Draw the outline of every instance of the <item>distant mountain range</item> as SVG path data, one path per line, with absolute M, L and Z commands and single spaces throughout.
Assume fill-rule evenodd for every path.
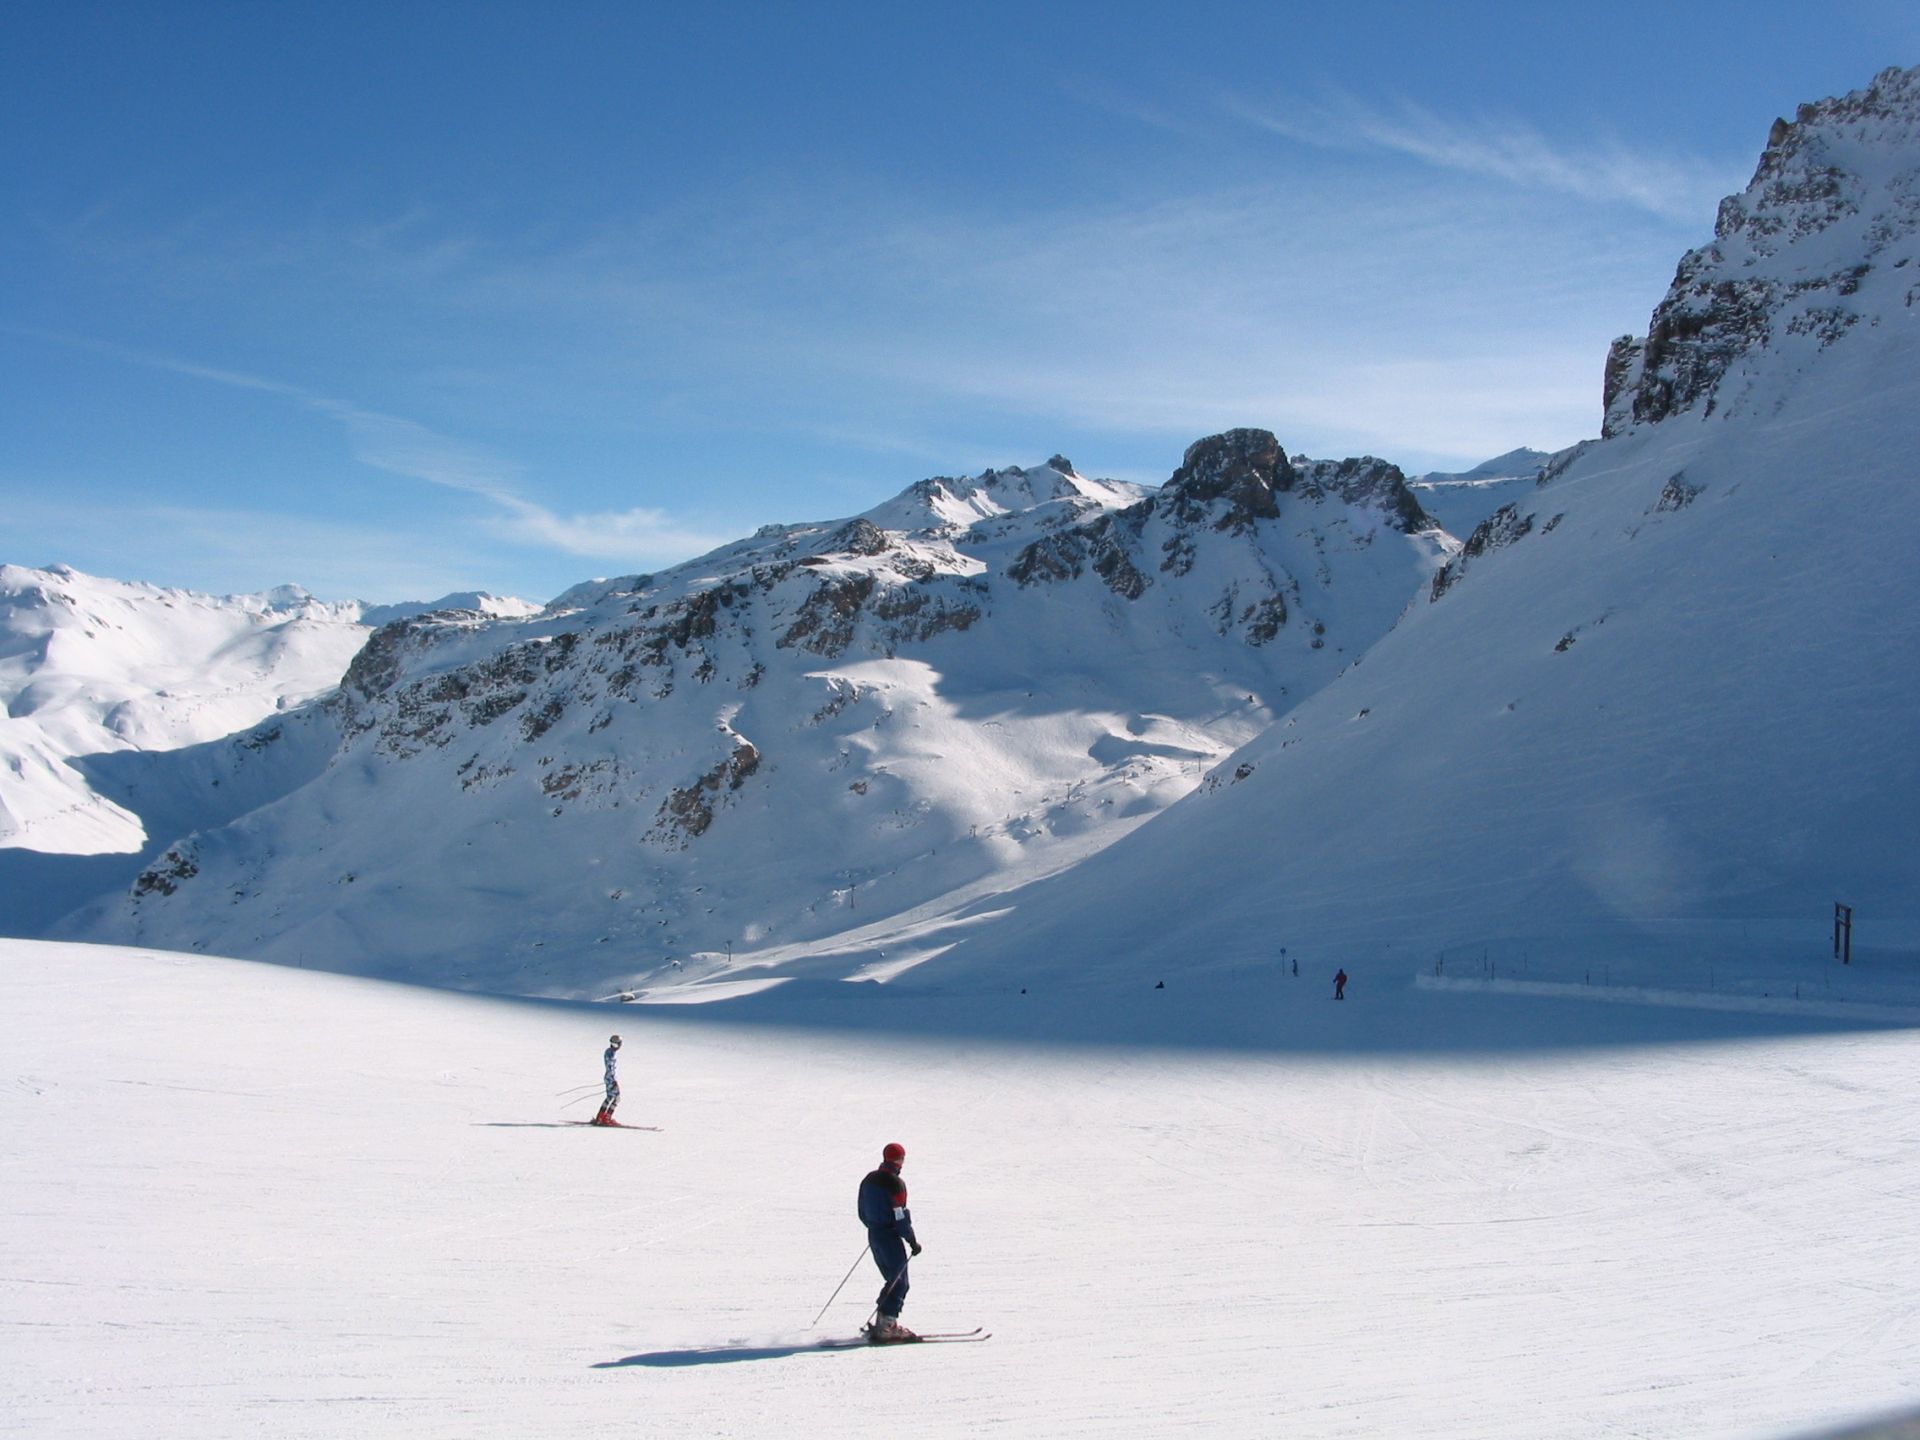
M 118 751 L 165 751 L 225 736 L 331 690 L 374 626 L 448 607 L 497 616 L 528 614 L 538 607 L 482 594 L 451 595 L 430 604 L 378 606 L 322 602 L 295 585 L 257 594 L 219 597 L 87 575 L 63 565 L 41 570 L 4 564 L 0 576 L 0 844 L 58 853 L 137 852 L 147 840 L 137 816 L 94 791 L 69 759 Z
M 1454 473 L 1429 472 L 1409 483 L 1422 507 L 1453 535 L 1466 536 L 1498 509 L 1537 481 L 1541 472 L 1557 458 L 1555 454 L 1522 447 L 1487 461 L 1467 471 Z

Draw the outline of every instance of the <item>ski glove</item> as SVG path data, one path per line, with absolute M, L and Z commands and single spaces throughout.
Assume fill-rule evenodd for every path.
M 918 1241 L 912 1241 L 910 1245 L 912 1255 L 917 1256 L 922 1252 L 923 1247 Z

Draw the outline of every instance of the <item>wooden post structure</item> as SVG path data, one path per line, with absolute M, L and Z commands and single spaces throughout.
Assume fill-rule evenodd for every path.
M 1834 956 L 1846 964 L 1851 963 L 1851 936 L 1853 907 L 1836 902 L 1834 917 Z

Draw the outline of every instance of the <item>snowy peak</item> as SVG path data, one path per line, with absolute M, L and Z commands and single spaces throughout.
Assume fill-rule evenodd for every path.
M 1503 505 L 1511 502 L 1531 488 L 1557 456 L 1522 446 L 1461 472 L 1430 472 L 1408 483 L 1424 511 L 1450 535 L 1465 537 Z
M 1447 484 L 1482 484 L 1523 477 L 1530 480 L 1537 476 L 1541 468 L 1553 458 L 1552 454 L 1527 447 L 1519 447 L 1461 472 L 1428 472 L 1412 482 L 1415 488 Z
M 1377 509 L 1390 527 L 1409 535 L 1435 528 L 1437 522 L 1423 507 L 1399 466 L 1370 456 L 1334 461 L 1296 460 L 1294 467 L 1298 494 L 1318 500 L 1335 500 L 1350 506 Z
M 458 612 L 505 619 L 522 618 L 538 613 L 543 607 L 518 598 L 497 596 L 485 591 L 452 592 L 433 601 L 362 606 L 359 618 L 362 624 L 376 628 L 395 621 L 438 612 Z
M 861 517 L 889 530 L 955 538 L 984 521 L 1001 521 L 1010 516 L 1020 516 L 1042 525 L 1134 503 L 1148 492 L 1140 487 L 1080 476 L 1066 457 L 1055 454 L 1045 465 L 1028 468 L 989 469 L 974 477 L 933 477 L 919 482 Z
M 1620 337 L 1607 359 L 1604 395 L 1606 435 L 1698 408 L 1701 418 L 1741 406 L 1754 396 L 1752 368 L 1765 368 L 1760 352 L 1788 355 L 1806 365 L 1861 326 L 1920 325 L 1920 130 L 1920 68 L 1885 70 L 1864 90 L 1800 107 L 1794 121 L 1777 120 L 1748 189 L 1721 202 L 1713 242 L 1684 256 L 1667 296 L 1654 311 L 1646 338 Z

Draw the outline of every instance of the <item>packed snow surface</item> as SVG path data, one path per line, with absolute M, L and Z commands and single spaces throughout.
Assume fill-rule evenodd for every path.
M 0 941 L 0 1434 L 26 1436 L 840 1436 L 877 1424 L 913 1436 L 1779 1437 L 1920 1402 L 1919 1055 L 1908 1032 L 1826 1022 L 1416 989 L 1402 976 L 1363 974 L 1337 1004 L 1322 965 L 1296 979 L 1278 967 L 1205 986 L 889 998 L 885 986 L 825 986 L 760 1027 L 728 1023 L 725 1007 L 595 1007 L 485 998 L 202 956 Z M 983 1345 L 815 1351 L 812 1342 L 854 1334 L 879 1288 L 852 1211 L 855 1185 L 888 1140 L 901 1140 L 921 1240 L 905 1320 L 923 1329 L 988 1327 Z M 602 1047 L 621 1031 L 622 1118 L 659 1131 L 592 1130 Z M 818 1326 L 811 1323 L 850 1265 L 855 1274 Z

